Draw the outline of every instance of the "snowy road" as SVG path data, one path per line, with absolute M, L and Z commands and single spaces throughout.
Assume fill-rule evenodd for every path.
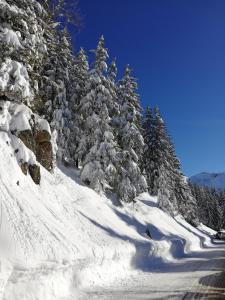
M 164 268 L 159 270 L 155 269 L 148 272 L 142 272 L 122 282 L 115 283 L 113 287 L 107 287 L 95 289 L 94 291 L 88 290 L 82 297 L 82 299 L 130 299 L 134 300 L 143 299 L 225 299 L 225 252 L 224 245 L 219 247 L 195 253 L 190 257 L 181 260 L 175 264 L 167 264 Z

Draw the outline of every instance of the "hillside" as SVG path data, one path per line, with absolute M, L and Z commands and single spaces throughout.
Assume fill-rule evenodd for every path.
M 200 250 L 203 244 L 210 245 L 210 239 L 207 235 L 188 224 L 179 216 L 173 219 L 157 207 L 157 200 L 146 193 L 141 195 L 135 204 L 128 204 L 123 207 L 115 206 L 109 198 L 99 196 L 92 190 L 81 184 L 76 169 L 62 167 L 56 168 L 53 174 L 49 173 L 41 166 L 41 173 L 42 177 L 40 186 L 35 184 L 30 177 L 23 174 L 14 155 L 14 150 L 11 145 L 12 136 L 4 132 L 0 132 L 0 158 L 2 165 L 0 173 L 1 225 L 0 237 L 2 270 L 1 275 L 3 300 L 32 299 L 38 300 L 49 299 L 66 299 L 72 295 L 79 295 L 85 287 L 112 283 L 115 280 L 120 280 L 137 272 L 142 272 L 156 266 L 160 268 L 167 262 L 173 262 L 191 252 Z M 148 224 L 152 239 L 144 234 Z
M 218 190 L 224 190 L 225 188 L 225 172 L 221 173 L 211 173 L 203 172 L 189 178 L 190 182 L 194 184 L 196 184 L 200 186 L 214 188 Z

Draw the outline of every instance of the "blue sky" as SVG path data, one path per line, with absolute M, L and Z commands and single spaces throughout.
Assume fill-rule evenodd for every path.
M 208 171 L 212 172 L 225 171 L 225 0 L 81 0 L 79 5 L 83 18 L 84 27 L 74 40 L 74 45 L 77 50 L 82 46 L 87 50 L 95 48 L 98 39 L 101 34 L 105 35 L 106 46 L 109 50 L 110 59 L 117 57 L 117 63 L 121 73 L 125 65 L 129 63 L 138 79 L 142 105 L 158 105 L 174 141 L 177 153 L 181 161 L 184 173 L 189 176 L 202 171 Z

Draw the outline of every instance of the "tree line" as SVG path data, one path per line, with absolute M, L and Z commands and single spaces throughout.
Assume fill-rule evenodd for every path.
M 198 215 L 199 221 L 213 229 L 218 230 L 225 227 L 225 191 L 223 190 L 215 190 L 217 189 L 207 187 L 203 187 L 193 184 L 189 183 L 193 194 L 196 200 Z

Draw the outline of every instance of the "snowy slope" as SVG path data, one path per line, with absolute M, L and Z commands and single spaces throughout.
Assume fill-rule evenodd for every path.
M 189 254 L 193 251 L 200 251 L 203 245 L 211 245 L 211 240 L 208 234 L 189 225 L 179 216 L 173 219 L 158 208 L 156 199 L 151 197 L 147 194 L 143 194 L 137 199 L 137 203 L 120 207 L 113 205 L 112 201 L 105 197 L 101 197 L 92 190 L 81 184 L 75 170 L 57 167 L 53 174 L 48 173 L 45 169 L 41 168 L 42 179 L 40 186 L 34 184 L 31 178 L 23 174 L 14 155 L 14 150 L 10 143 L 13 137 L 4 132 L 0 132 L 0 159 L 1 163 L 0 176 L 0 199 L 1 203 L 0 212 L 1 219 L 0 226 L 0 261 L 1 265 L 0 280 L 0 296 L 1 292 L 4 300 L 48 300 L 65 299 L 78 299 L 83 288 L 101 284 L 107 285 L 120 278 L 126 277 L 137 272 L 149 270 L 154 267 L 159 268 L 168 261 L 172 262 Z M 151 234 L 152 240 L 145 233 L 147 225 Z
M 211 187 L 220 190 L 224 190 L 225 188 L 225 172 L 221 173 L 212 173 L 202 172 L 202 173 L 195 175 L 189 178 L 190 182 L 204 187 Z

